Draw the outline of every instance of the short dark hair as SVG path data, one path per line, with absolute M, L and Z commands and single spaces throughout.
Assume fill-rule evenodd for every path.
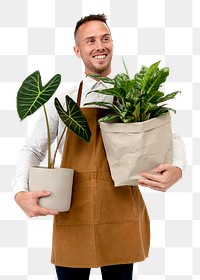
M 94 20 L 101 21 L 107 25 L 108 27 L 106 20 L 107 22 L 107 18 L 105 14 L 104 13 L 102 14 L 91 14 L 88 16 L 86 16 L 80 19 L 77 23 L 75 27 L 74 35 L 74 39 L 75 38 L 78 28 L 83 24 L 90 21 L 96 21 Z

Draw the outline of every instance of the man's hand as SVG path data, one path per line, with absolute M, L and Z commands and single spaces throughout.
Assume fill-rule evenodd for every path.
M 50 192 L 48 191 L 42 190 L 44 191 L 25 192 L 20 192 L 15 195 L 15 200 L 16 202 L 26 214 L 29 217 L 43 216 L 50 215 L 57 215 L 58 213 L 57 211 L 53 211 L 45 208 L 43 208 L 38 205 L 38 201 L 40 197 L 45 197 L 50 195 Z
M 154 171 L 158 174 L 142 173 L 141 172 L 141 176 L 144 178 L 138 180 L 138 184 L 142 186 L 148 187 L 152 189 L 164 192 L 166 191 L 181 178 L 182 174 L 182 172 L 180 168 L 169 164 L 160 164 Z

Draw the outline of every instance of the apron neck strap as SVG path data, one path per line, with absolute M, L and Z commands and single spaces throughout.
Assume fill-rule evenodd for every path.
M 81 96 L 82 94 L 83 81 L 81 81 L 79 85 L 78 93 L 77 102 L 78 106 L 80 107 Z

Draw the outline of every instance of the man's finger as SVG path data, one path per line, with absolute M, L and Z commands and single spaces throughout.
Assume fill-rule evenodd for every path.
M 35 191 L 31 193 L 33 193 L 33 197 L 36 198 L 45 197 L 50 195 L 52 193 L 50 191 L 46 190 L 42 190 L 40 191 Z
M 45 208 L 38 206 L 38 209 L 37 210 L 40 215 L 57 215 L 58 213 L 58 211 L 53 210 Z
M 169 169 L 170 165 L 171 164 L 161 164 L 155 168 L 154 171 L 160 173 Z
M 139 179 L 138 182 L 138 184 L 144 187 L 147 187 L 154 190 L 165 192 L 167 189 L 164 185 L 158 182 L 153 181 L 146 179 Z
M 146 172 L 139 174 L 143 177 L 156 182 L 160 182 L 162 178 L 163 177 L 159 174 L 158 174 L 144 173 Z
M 147 179 L 139 179 L 138 182 L 139 184 L 143 185 L 143 184 L 149 187 L 150 186 L 160 187 L 160 183 L 156 181 L 154 181 Z
M 38 206 L 35 210 L 30 213 L 31 214 L 30 217 L 44 216 L 51 215 L 57 215 L 58 213 L 58 211 L 56 211 L 45 208 Z

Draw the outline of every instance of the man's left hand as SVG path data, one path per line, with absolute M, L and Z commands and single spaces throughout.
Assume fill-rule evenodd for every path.
M 180 179 L 182 175 L 182 171 L 179 167 L 173 166 L 169 164 L 162 164 L 153 170 L 158 174 L 152 174 L 143 172 L 141 175 L 143 178 L 138 180 L 138 184 L 142 186 L 148 187 L 155 190 L 165 192 L 174 184 Z

